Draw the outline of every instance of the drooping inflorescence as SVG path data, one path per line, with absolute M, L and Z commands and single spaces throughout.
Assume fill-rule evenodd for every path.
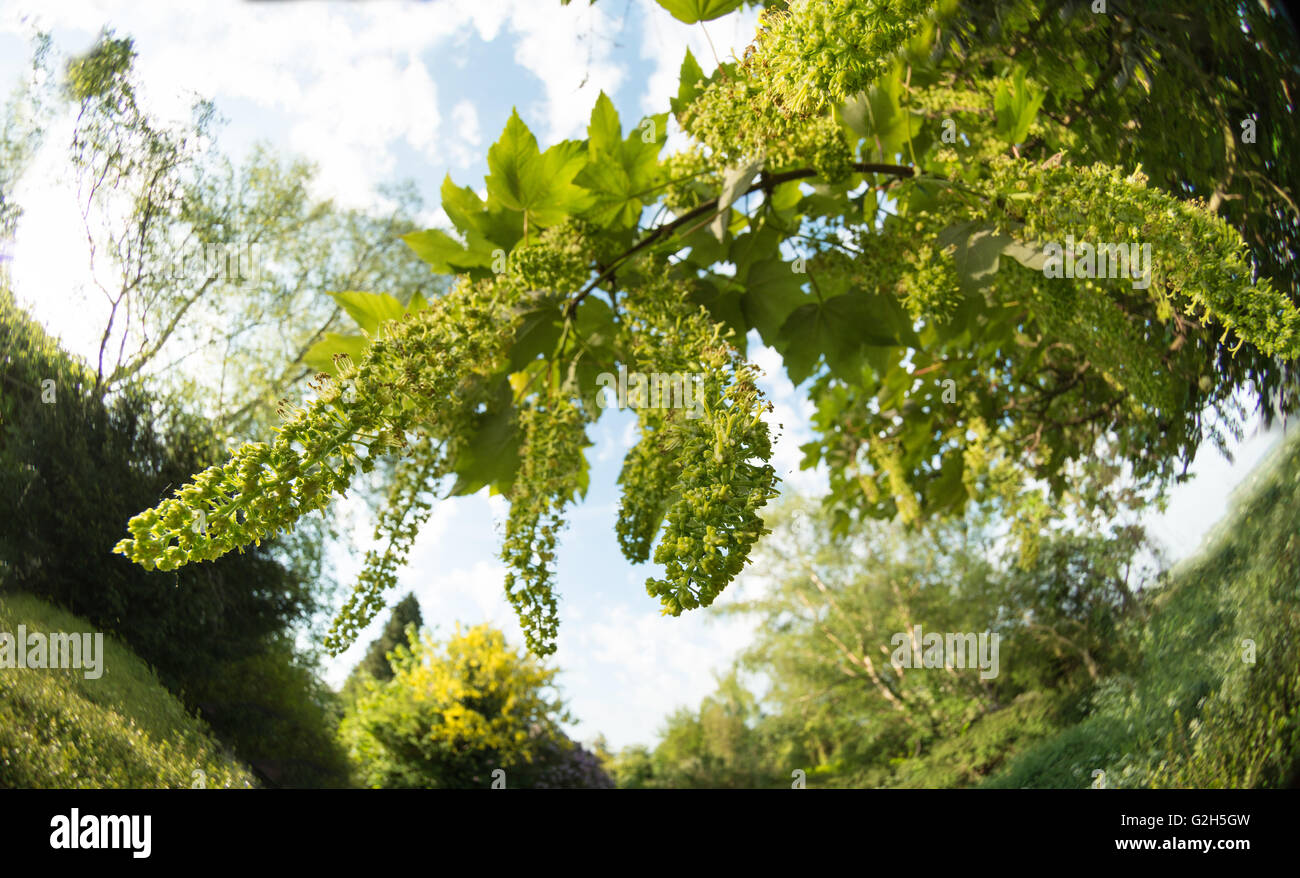
M 513 331 L 510 290 L 493 282 L 464 283 L 425 311 L 385 325 L 358 365 L 340 356 L 336 376 L 318 375 L 318 397 L 307 406 L 281 414 L 286 419 L 273 443 L 249 443 L 236 450 L 228 463 L 207 469 L 156 507 L 138 514 L 127 524 L 131 534 L 113 550 L 150 569 L 169 570 L 190 562 L 207 560 L 273 536 L 346 491 L 357 471 L 370 472 L 379 455 L 406 445 L 408 432 L 418 431 L 425 437 L 414 447 L 419 456 L 412 472 L 399 467 L 400 480 L 393 488 L 395 506 L 403 513 L 391 521 L 396 548 L 368 559 L 361 584 L 335 625 L 330 646 L 342 647 L 382 606 L 377 594 L 392 581 L 392 569 L 414 532 L 400 533 L 405 511 L 445 468 L 443 455 L 467 441 L 470 412 L 485 399 L 484 379 L 500 369 Z
M 563 511 L 580 490 L 581 456 L 589 443 L 585 431 L 588 418 L 581 405 L 557 393 L 546 400 L 526 407 L 521 414 L 521 466 L 510 495 L 511 507 L 501 556 L 508 566 L 505 584 L 506 596 L 517 612 L 529 649 L 540 656 L 554 651 L 558 629 L 558 613 L 553 579 L 558 533 L 564 523 Z
M 1020 236 L 1032 242 L 1063 241 L 1066 235 L 1087 242 L 1132 242 L 1149 245 L 1152 256 L 1148 289 L 1166 321 L 1175 307 L 1205 323 L 1212 320 L 1243 342 L 1251 343 L 1264 353 L 1290 359 L 1300 355 L 1300 314 L 1293 302 L 1264 279 L 1256 281 L 1245 244 L 1238 233 L 1199 200 L 1180 200 L 1146 185 L 1147 179 L 1138 169 L 1128 174 L 1100 163 L 1087 167 L 1045 167 L 1024 161 L 1004 158 L 991 163 L 988 191 L 1006 193 L 1004 217 L 1024 224 Z
M 769 429 L 762 415 L 772 410 L 755 384 L 756 368 L 745 362 L 728 342 L 722 326 L 710 320 L 706 311 L 683 304 L 679 291 L 663 277 L 647 279 L 628 308 L 631 319 L 627 325 L 633 365 L 640 372 L 694 376 L 697 407 L 642 407 L 638 412 L 642 438 L 627 457 L 622 473 L 623 497 L 617 529 L 623 550 L 631 560 L 645 561 L 653 537 L 663 521 L 663 532 L 652 559 L 665 567 L 663 577 L 650 577 L 646 583 L 649 594 L 659 597 L 668 616 L 711 603 L 746 564 L 751 546 L 766 531 L 758 511 L 775 495 L 776 473 L 768 462 L 772 452 Z

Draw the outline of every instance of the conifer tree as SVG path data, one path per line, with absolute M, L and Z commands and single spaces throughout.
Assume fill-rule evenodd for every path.
M 383 681 L 392 679 L 393 673 L 388 656 L 397 646 L 408 644 L 407 630 L 411 627 L 418 631 L 423 624 L 418 602 L 413 593 L 409 593 L 394 606 L 392 613 L 379 638 L 372 642 L 365 656 L 358 664 L 354 673 L 364 673 L 376 680 Z

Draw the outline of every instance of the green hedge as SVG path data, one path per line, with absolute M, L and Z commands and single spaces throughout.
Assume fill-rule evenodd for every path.
M 346 757 L 336 740 L 338 710 L 311 663 L 293 647 L 294 630 L 318 608 L 320 587 L 310 565 L 287 559 L 274 541 L 170 573 L 147 571 L 111 550 L 125 534 L 128 519 L 225 454 L 208 424 L 171 400 L 161 400 L 140 387 L 128 387 L 105 399 L 96 387 L 94 373 L 62 348 L 0 285 L 0 510 L 0 582 L 86 618 L 98 630 L 114 634 L 157 672 L 158 679 L 268 784 L 292 786 L 344 786 L 349 783 Z

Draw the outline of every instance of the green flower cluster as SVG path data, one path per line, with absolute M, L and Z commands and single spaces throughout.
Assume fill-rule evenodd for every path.
M 959 279 L 953 260 L 942 253 L 935 243 L 926 241 L 907 250 L 906 259 L 910 269 L 901 275 L 899 283 L 899 292 L 905 308 L 914 319 L 927 319 L 941 322 L 949 317 L 957 309 L 962 296 Z
M 688 411 L 676 408 L 655 408 L 646 406 L 637 409 L 640 438 L 625 457 L 618 481 L 623 490 L 616 530 L 618 540 L 625 557 L 638 564 L 649 560 L 652 545 L 679 485 L 681 436 Z M 651 297 L 670 295 L 658 285 L 644 282 L 638 289 L 638 301 L 629 303 L 629 318 L 623 332 L 631 355 L 630 369 L 645 372 L 694 374 L 701 368 L 700 359 L 707 344 L 716 343 L 719 337 L 717 329 L 701 319 L 683 320 L 680 314 L 672 318 L 667 317 L 674 309 L 655 307 Z
M 921 510 L 915 492 L 908 482 L 902 460 L 900 444 L 896 441 L 874 441 L 870 443 L 868 453 L 877 471 L 887 482 L 890 494 L 895 503 L 899 520 L 904 524 L 911 524 L 920 520 Z
M 249 443 L 237 450 L 227 464 L 211 467 L 162 503 L 133 517 L 127 526 L 132 536 L 119 542 L 113 549 L 148 569 L 171 570 L 194 561 L 209 560 L 281 532 L 305 513 L 324 507 L 332 495 L 345 491 L 359 464 L 351 441 L 369 425 L 365 420 L 369 407 L 351 407 L 335 398 L 334 404 L 319 402 L 291 417 L 274 444 Z
M 649 409 L 641 409 L 638 414 L 641 437 L 624 458 L 619 478 L 623 491 L 616 528 L 616 533 L 623 555 L 635 564 L 648 561 L 654 539 L 660 530 L 667 507 L 676 487 L 677 468 L 664 459 L 671 451 L 666 447 L 670 433 L 668 423 L 683 415 L 672 409 L 662 414 Z
M 815 118 L 800 128 L 799 135 L 791 141 L 791 164 L 801 156 L 808 163 L 822 180 L 831 184 L 839 184 L 849 179 L 853 172 L 854 155 L 841 127 L 830 115 Z
M 765 84 L 772 103 L 787 114 L 806 116 L 863 91 L 888 68 L 892 57 L 919 29 L 925 16 L 934 5 L 933 0 L 792 0 L 787 11 L 768 10 L 762 14 L 754 52 L 745 59 L 754 76 Z
M 1045 332 L 1070 346 L 1113 386 L 1129 394 L 1135 417 L 1140 416 L 1140 407 L 1145 406 L 1158 415 L 1175 412 L 1182 404 L 1179 381 L 1187 379 L 1182 369 L 1171 369 L 1160 338 L 1151 338 L 1153 328 L 1132 318 L 1120 305 L 1128 281 L 1108 280 L 1048 280 L 1036 274 L 1019 273 L 1028 277 L 1018 277 L 1003 284 L 1006 296 L 1019 293 Z M 1179 357 L 1179 365 L 1189 369 L 1208 366 L 1201 360 Z
M 853 282 L 862 288 L 898 298 L 913 319 L 941 322 L 947 319 L 959 305 L 964 296 L 952 256 L 937 245 L 935 237 L 940 230 L 952 222 L 951 216 L 943 212 L 919 212 L 881 234 L 866 226 L 855 229 L 854 246 L 859 254 L 852 267 Z
M 806 118 L 791 118 L 774 105 L 758 79 L 740 78 L 741 71 L 736 71 L 736 76 L 710 85 L 683 114 L 683 124 L 687 133 L 709 148 L 712 160 L 728 165 L 738 165 L 762 156 L 769 171 L 795 166 L 810 166 L 828 182 L 841 183 L 852 174 L 853 153 L 842 128 L 830 114 Z
M 671 155 L 664 161 L 665 175 L 671 182 L 664 191 L 664 205 L 676 215 L 680 215 L 698 206 L 713 197 L 721 189 L 721 178 L 714 165 L 698 146 L 693 146 L 680 152 Z
M 376 540 L 385 541 L 382 551 L 374 549 L 368 551 L 354 590 L 338 613 L 325 639 L 325 647 L 332 654 L 338 654 L 352 644 L 363 629 L 384 607 L 384 594 L 398 585 L 397 574 L 407 557 L 420 528 L 432 512 L 432 492 L 441 478 L 447 474 L 449 463 L 440 444 L 422 434 L 395 468 L 386 503 L 379 515 L 374 534 Z
M 589 442 L 585 430 L 589 419 L 581 406 L 559 395 L 545 403 L 528 406 L 519 417 L 523 436 L 520 470 L 509 495 L 511 505 L 501 556 L 509 567 L 505 583 L 506 593 L 519 618 L 529 649 L 540 657 L 554 652 L 558 626 L 558 614 L 552 581 L 558 531 L 564 525 L 563 509 L 581 488 L 582 454 Z
M 1009 217 L 1025 224 L 1019 235 L 1028 240 L 1063 242 L 1067 233 L 1079 241 L 1150 244 L 1152 249 L 1151 284 L 1148 291 L 1167 321 L 1178 298 L 1186 314 L 1197 317 L 1204 325 L 1212 321 L 1224 328 L 1223 339 L 1234 333 L 1239 342 L 1249 342 L 1266 354 L 1291 359 L 1300 355 L 1300 312 L 1292 301 L 1263 278 L 1256 282 L 1247 246 L 1237 231 L 1198 200 L 1185 201 L 1146 186 L 1146 178 L 1138 171 L 1126 176 L 1119 169 L 1099 163 L 1083 169 L 1068 166 L 1044 167 L 1023 160 L 1001 159 L 991 163 L 989 185 L 991 192 L 1009 193 L 1004 202 Z
M 679 426 L 681 467 L 676 497 L 666 511 L 664 532 L 653 559 L 665 567 L 665 577 L 647 579 L 647 592 L 660 598 L 666 614 L 676 616 L 684 609 L 709 606 L 746 564 L 751 546 L 767 531 L 757 511 L 776 495 L 774 467 L 766 463 L 772 452 L 768 428 L 761 415 L 770 408 L 754 383 L 755 369 L 748 363 L 732 368 L 730 347 L 720 346 L 706 350 L 702 361 L 710 370 L 705 381 L 706 416 L 696 421 L 684 420 Z
M 549 291 L 567 295 L 577 291 L 589 278 L 593 255 L 586 230 L 580 221 L 572 219 L 542 232 L 537 241 L 517 248 L 510 254 L 509 269 L 512 281 L 526 289 Z
M 809 163 L 825 180 L 836 184 L 850 177 L 853 152 L 831 110 L 862 91 L 887 70 L 893 56 L 919 28 L 933 3 L 928 0 L 897 0 L 888 4 L 869 0 L 795 0 L 786 11 L 767 10 L 762 15 L 756 40 L 738 64 L 723 67 L 681 116 L 684 129 L 726 164 L 738 164 L 764 156 L 768 170 Z
M 994 88 L 991 82 L 974 82 L 971 87 L 956 83 L 951 86 L 936 84 L 908 90 L 908 102 L 927 118 L 926 127 L 939 140 L 945 131 L 944 120 L 952 120 L 954 140 L 938 148 L 925 163 L 927 172 L 941 176 L 960 176 L 965 171 L 1006 152 L 1007 142 L 998 133 L 994 123 L 996 119 Z
M 710 605 L 743 568 L 753 543 L 767 531 L 757 511 L 775 496 L 776 472 L 767 462 L 772 453 L 769 429 L 762 416 L 771 410 L 755 383 L 756 371 L 727 342 L 721 326 L 713 323 L 704 309 L 693 311 L 679 301 L 666 281 L 650 280 L 629 303 L 629 344 L 637 370 L 698 373 L 704 414 L 691 419 L 685 409 L 639 409 L 642 438 L 626 459 L 620 478 L 624 493 L 617 530 L 620 544 L 630 560 L 645 561 L 652 538 L 663 523 L 663 533 L 653 559 L 665 567 L 663 578 L 647 578 L 647 593 L 660 598 L 664 614 L 676 616 L 686 609 Z

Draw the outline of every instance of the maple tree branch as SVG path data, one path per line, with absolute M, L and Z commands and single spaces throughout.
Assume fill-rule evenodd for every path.
M 621 264 L 636 253 L 664 238 L 683 225 L 716 210 L 719 198 L 715 197 L 667 223 L 656 228 L 615 259 L 593 280 L 571 299 L 566 308 L 566 317 L 572 317 L 580 303 L 604 281 L 608 279 Z M 809 167 L 773 174 L 764 174 L 760 180 L 749 187 L 741 196 L 772 188 L 783 183 L 817 176 L 817 172 Z M 900 177 L 914 177 L 917 171 L 913 166 L 858 162 L 853 165 L 855 172 L 890 174 Z

